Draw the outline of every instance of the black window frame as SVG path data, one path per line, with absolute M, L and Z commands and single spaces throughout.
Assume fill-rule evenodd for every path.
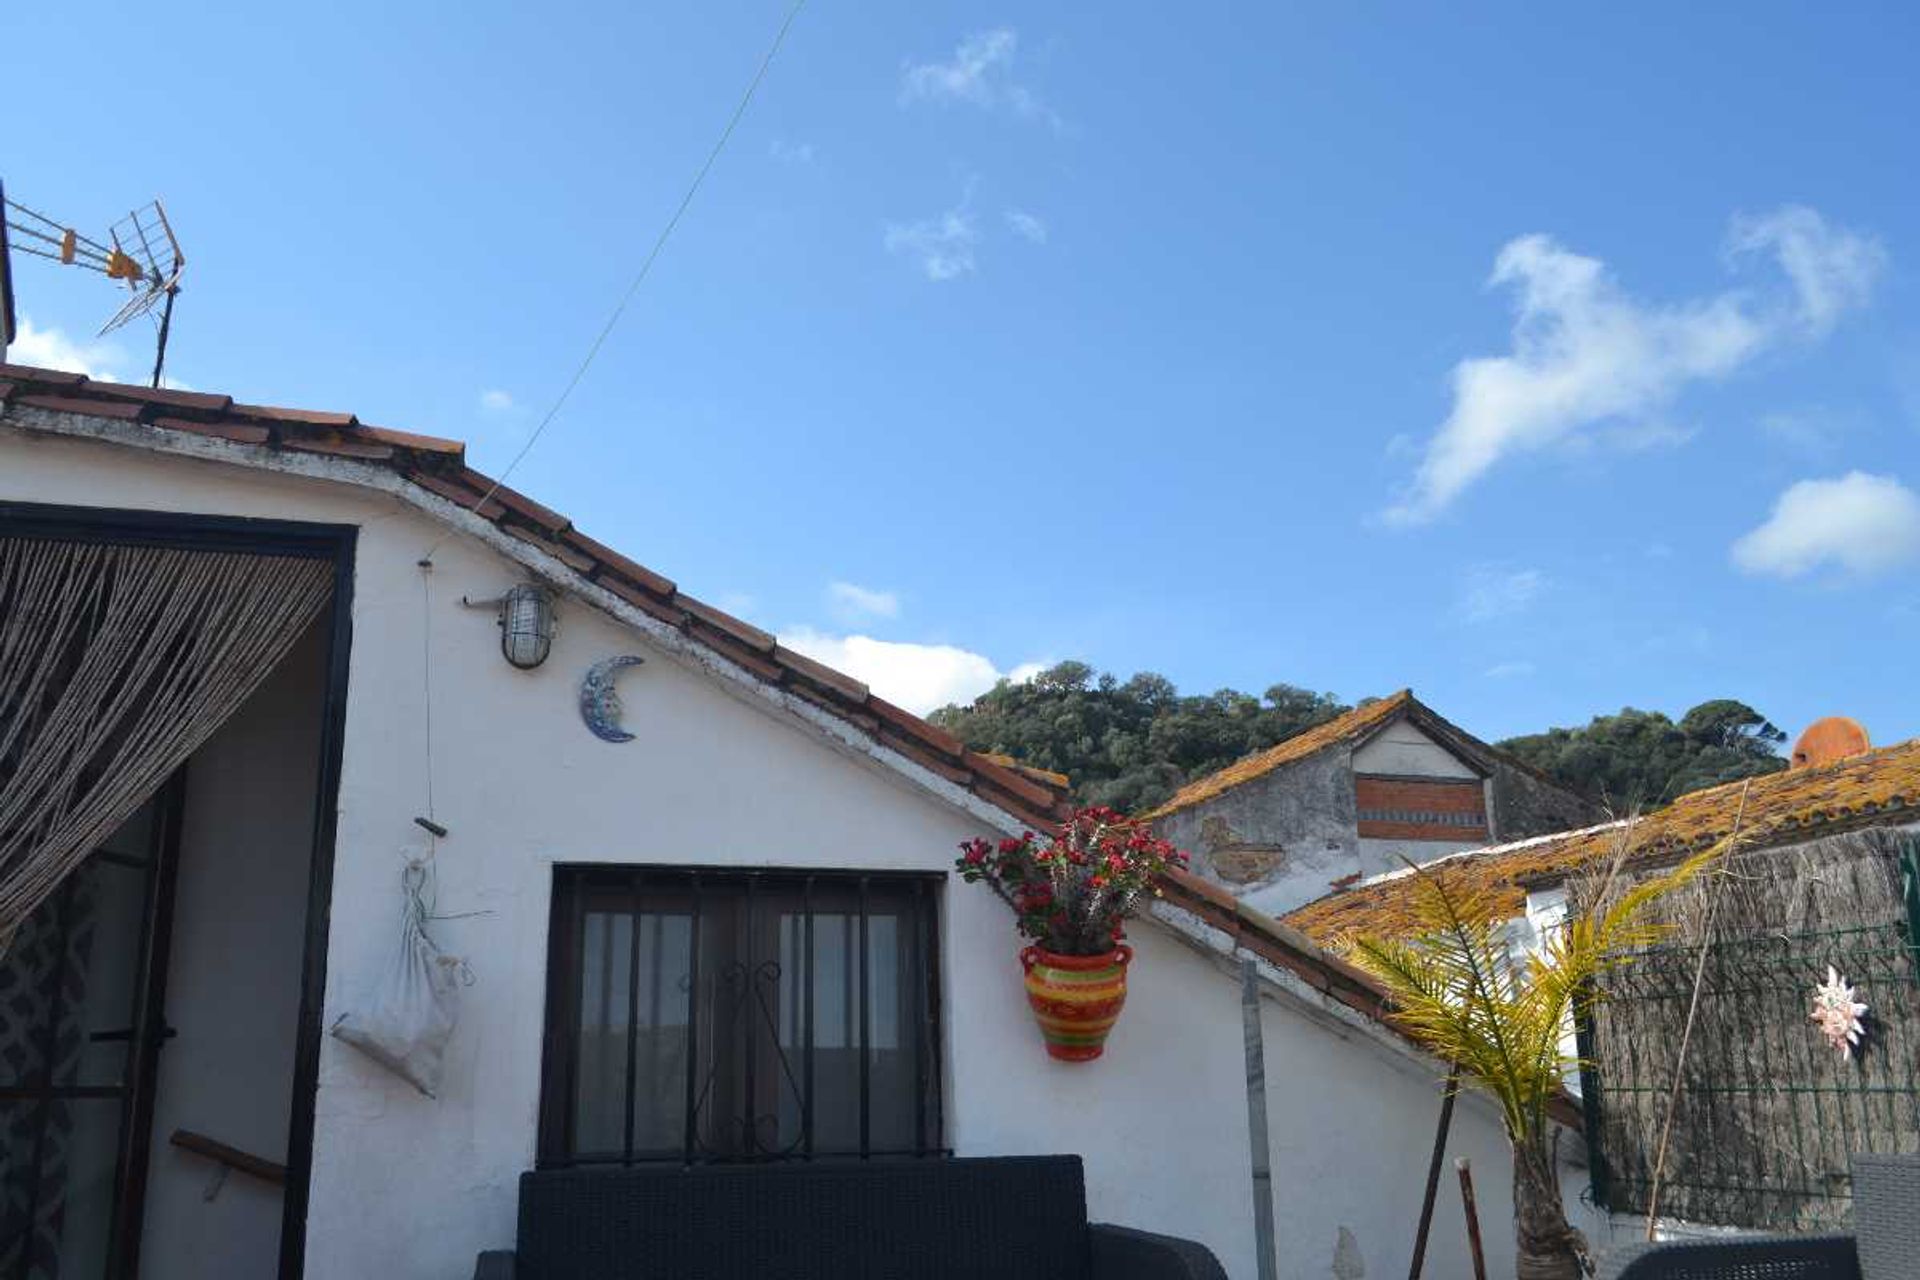
M 940 915 L 945 872 L 695 866 L 668 864 L 557 863 L 552 874 L 536 1167 L 544 1169 L 600 1165 L 759 1163 L 814 1159 L 861 1160 L 951 1156 L 945 1133 Z M 783 1146 L 762 1143 L 751 1103 L 740 1149 L 717 1150 L 702 1137 L 716 1074 L 714 994 L 692 1005 L 683 1079 L 671 1083 L 680 1103 L 680 1137 L 675 1150 L 638 1148 L 635 1141 L 637 1001 L 641 917 L 661 918 L 661 900 L 691 902 L 688 994 L 702 990 L 703 913 L 724 910 L 744 915 L 728 966 L 749 984 L 769 974 L 776 985 L 782 978 L 778 959 L 756 956 L 753 942 L 766 920 L 755 916 L 756 904 L 797 894 L 805 930 L 808 970 L 795 998 L 805 1001 L 804 1046 L 798 1068 L 790 1064 L 775 1032 L 769 1043 L 750 1017 L 742 1044 L 728 1043 L 744 1065 L 744 1091 L 752 1095 L 756 1060 L 772 1052 L 798 1101 L 800 1134 Z M 618 1152 L 577 1150 L 574 1131 L 587 903 L 605 904 L 611 897 L 624 897 L 630 917 L 624 1144 Z M 816 1147 L 813 956 L 816 891 L 829 901 L 858 904 L 858 1145 Z M 873 1006 L 868 964 L 868 903 L 877 892 L 885 905 L 905 906 L 913 944 L 908 993 L 918 1000 L 909 1020 L 915 1036 L 914 1140 L 908 1147 L 876 1145 L 870 1130 Z M 741 1028 L 729 1024 L 723 1034 L 740 1038 Z M 840 919 L 829 904 L 819 914 Z

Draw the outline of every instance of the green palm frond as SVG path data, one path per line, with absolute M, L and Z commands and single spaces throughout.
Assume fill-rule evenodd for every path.
M 1564 1046 L 1570 1015 L 1592 990 L 1594 979 L 1628 953 L 1656 941 L 1665 929 L 1649 920 L 1649 908 L 1664 894 L 1700 874 L 1722 850 L 1717 844 L 1666 874 L 1615 893 L 1613 888 L 1630 854 L 1633 824 L 1629 822 L 1596 901 L 1605 905 L 1594 913 L 1573 917 L 1547 935 L 1533 955 L 1516 961 L 1509 946 L 1507 906 L 1496 886 L 1472 883 L 1445 868 L 1414 867 L 1413 924 L 1401 938 L 1361 937 L 1350 943 L 1350 958 L 1382 982 L 1393 1003 L 1396 1024 L 1496 1100 L 1516 1143 L 1546 1133 L 1547 1110 L 1575 1061 Z

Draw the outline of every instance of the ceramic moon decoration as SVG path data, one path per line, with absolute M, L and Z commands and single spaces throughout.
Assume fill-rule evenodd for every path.
M 1868 1011 L 1869 1005 L 1855 1001 L 1856 991 L 1830 964 L 1826 982 L 1816 986 L 1810 1018 L 1817 1025 L 1831 1047 L 1839 1051 L 1844 1058 L 1851 1059 L 1854 1049 L 1860 1044 L 1864 1029 L 1862 1018 Z
M 618 743 L 632 740 L 634 735 L 624 729 L 621 723 L 622 708 L 615 683 L 617 677 L 624 669 L 642 664 L 645 658 L 635 655 L 622 655 L 597 661 L 589 670 L 582 684 L 580 695 L 580 710 L 587 727 L 597 736 L 605 741 Z

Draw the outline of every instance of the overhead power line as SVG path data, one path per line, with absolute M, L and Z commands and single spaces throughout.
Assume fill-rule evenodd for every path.
M 807 0 L 797 0 L 791 5 L 739 101 L 669 219 L 665 223 L 625 291 L 560 392 L 504 470 L 475 505 L 479 509 L 504 484 L 550 426 L 579 385 L 631 303 L 741 121 Z

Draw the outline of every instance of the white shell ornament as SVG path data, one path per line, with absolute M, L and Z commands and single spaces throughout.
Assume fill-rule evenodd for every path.
M 1856 1000 L 1856 991 L 1830 964 L 1826 982 L 1815 987 L 1810 1019 L 1817 1025 L 1831 1047 L 1839 1051 L 1844 1058 L 1851 1059 L 1855 1048 L 1860 1045 L 1864 1032 L 1863 1016 L 1868 1012 L 1869 1006 Z
M 630 741 L 635 736 L 621 726 L 622 708 L 615 683 L 617 677 L 624 669 L 642 664 L 646 660 L 638 655 L 621 655 L 593 663 L 583 681 L 580 693 L 580 708 L 583 719 L 590 731 L 603 740 L 616 743 Z

